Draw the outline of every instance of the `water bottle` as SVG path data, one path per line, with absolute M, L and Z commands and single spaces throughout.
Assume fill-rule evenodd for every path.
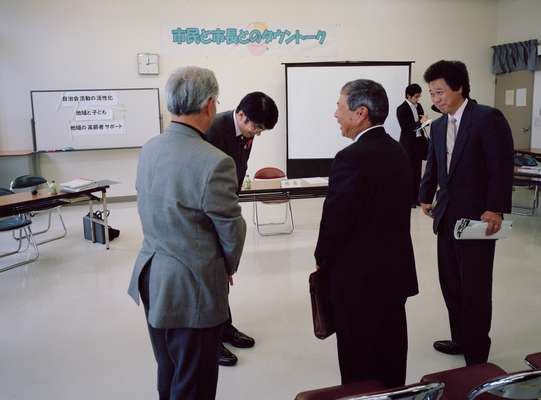
M 247 190 L 251 189 L 251 182 L 249 174 L 246 174 L 246 175 L 243 181 L 243 186 L 242 184 L 243 189 Z
M 51 180 L 49 183 L 48 181 L 49 193 L 54 195 L 58 193 L 59 187 L 55 180 Z

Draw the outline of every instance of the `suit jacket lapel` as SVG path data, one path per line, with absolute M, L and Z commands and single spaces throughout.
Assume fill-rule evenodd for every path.
M 470 131 L 470 126 L 472 122 L 472 110 L 473 104 L 470 100 L 465 108 L 461 119 L 457 136 L 453 150 L 449 172 L 449 177 L 451 177 L 462 155 L 465 145 L 469 139 Z

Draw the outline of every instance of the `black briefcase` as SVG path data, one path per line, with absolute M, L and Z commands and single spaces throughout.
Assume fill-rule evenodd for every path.
M 84 239 L 103 244 L 105 244 L 105 226 L 90 220 L 90 215 L 88 212 L 83 218 Z M 112 227 L 108 226 L 109 241 L 113 240 L 119 236 L 120 231 Z M 93 213 L 93 218 L 96 219 L 103 220 L 102 213 L 101 211 L 97 211 Z M 92 233 L 91 228 L 94 233 L 94 240 L 92 240 Z

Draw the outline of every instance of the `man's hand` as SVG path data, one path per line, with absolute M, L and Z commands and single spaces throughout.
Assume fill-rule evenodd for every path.
M 234 285 L 233 279 L 233 275 L 229 275 L 228 278 L 229 285 L 232 286 Z
M 420 118 L 420 122 L 422 123 L 426 123 L 424 122 L 428 121 L 428 117 L 424 115 L 421 115 Z
M 422 210 L 425 215 L 430 217 L 433 218 L 432 212 L 433 206 L 432 204 L 421 203 Z
M 490 211 L 485 211 L 481 216 L 481 221 L 489 223 L 485 232 L 487 236 L 492 235 L 498 232 L 501 228 L 502 220 L 502 216 L 498 213 L 497 213 Z

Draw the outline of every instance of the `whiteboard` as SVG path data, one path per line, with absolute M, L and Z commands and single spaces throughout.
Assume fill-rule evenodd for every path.
M 34 152 L 126 148 L 140 147 L 153 136 L 160 134 L 159 92 L 158 88 L 143 88 L 141 89 L 103 89 L 31 91 L 31 97 L 34 133 Z
M 352 143 L 351 139 L 344 138 L 334 117 L 341 88 L 347 82 L 358 79 L 369 79 L 378 82 L 385 88 L 389 101 L 389 114 L 384 124 L 386 131 L 397 141 L 400 135 L 400 129 L 396 116 L 396 109 L 405 99 L 405 89 L 409 85 L 411 62 L 367 62 L 349 63 L 300 63 L 286 64 L 287 140 L 288 177 L 327 176 L 330 165 L 337 152 Z

